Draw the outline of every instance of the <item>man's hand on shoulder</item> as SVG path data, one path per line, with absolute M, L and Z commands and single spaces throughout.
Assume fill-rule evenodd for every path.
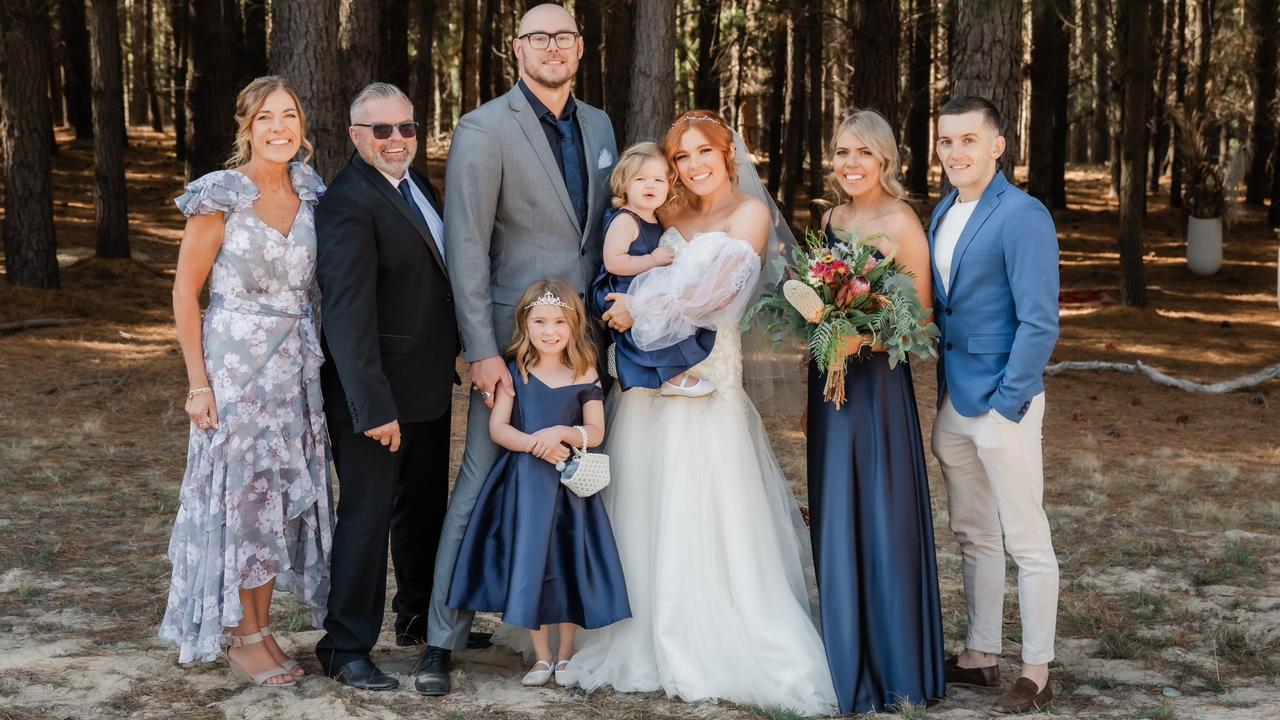
M 470 378 L 474 389 L 478 391 L 487 408 L 492 410 L 495 402 L 495 393 L 498 389 L 514 397 L 514 384 L 509 370 L 505 362 L 497 355 L 470 363 Z

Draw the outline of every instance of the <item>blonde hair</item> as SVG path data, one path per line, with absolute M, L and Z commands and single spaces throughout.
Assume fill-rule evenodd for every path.
M 584 305 L 577 292 L 569 282 L 563 278 L 553 277 L 536 281 L 525 290 L 516 307 L 514 328 L 512 341 L 507 350 L 508 355 L 514 359 L 523 380 L 528 381 L 529 368 L 538 360 L 538 351 L 532 342 L 527 329 L 528 317 L 532 309 L 530 305 L 549 292 L 570 307 L 560 308 L 569 324 L 571 337 L 562 356 L 564 366 L 571 368 L 578 377 L 585 375 L 596 363 L 596 349 L 592 338 Z
M 685 133 L 695 127 L 706 137 L 711 145 L 722 152 L 728 179 L 731 185 L 736 188 L 738 181 L 733 132 L 721 116 L 711 110 L 693 110 L 679 116 L 666 134 L 663 145 L 667 160 L 672 169 L 672 191 L 668 203 L 668 208 L 673 209 L 689 204 L 689 192 L 680 181 L 674 158 L 680 150 L 680 143 Z
M 285 90 L 293 99 L 298 115 L 301 139 L 300 143 L 304 154 L 300 161 L 307 164 L 314 155 L 314 147 L 306 136 L 307 127 L 305 114 L 297 91 L 282 77 L 273 75 L 256 78 L 241 90 L 237 97 L 235 116 L 237 127 L 233 152 L 226 162 L 226 167 L 235 168 L 244 165 L 252 159 L 252 128 L 255 117 L 271 94 L 278 90 Z
M 626 189 L 630 182 L 640 170 L 645 163 L 651 160 L 661 161 L 668 166 L 667 178 L 669 186 L 673 182 L 675 174 L 662 150 L 655 142 L 640 142 L 626 149 L 622 154 L 611 175 L 610 186 L 613 197 L 611 205 L 615 208 L 619 208 L 627 202 Z
M 847 115 L 834 131 L 830 141 L 829 154 L 834 157 L 839 136 L 847 132 L 859 137 L 881 162 L 879 183 L 884 192 L 897 200 L 906 200 L 908 194 L 901 180 L 901 157 L 892 129 L 885 118 L 874 110 L 854 110 Z M 833 170 L 827 177 L 828 184 L 840 202 L 848 202 L 850 198 L 837 181 Z

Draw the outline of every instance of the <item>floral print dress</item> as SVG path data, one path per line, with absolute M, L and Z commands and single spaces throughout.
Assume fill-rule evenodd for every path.
M 205 362 L 218 413 L 218 427 L 206 430 L 190 425 L 187 465 L 180 492 L 180 504 L 168 551 L 173 573 L 159 637 L 180 647 L 179 662 L 211 661 L 219 655 L 225 630 L 237 626 L 244 617 L 238 591 L 260 587 L 275 577 L 278 589 L 289 592 L 310 608 L 314 625 L 320 627 L 326 613 L 333 520 L 327 439 L 319 377 L 323 359 L 313 303 L 316 245 L 313 208 L 325 188 L 318 174 L 306 164 L 292 163 L 288 174 L 302 203 L 286 236 L 260 219 L 252 207 L 260 192 L 247 176 L 236 170 L 214 171 L 189 184 L 176 203 L 185 216 L 224 213 L 225 235 L 210 274 L 210 302 L 202 326 Z

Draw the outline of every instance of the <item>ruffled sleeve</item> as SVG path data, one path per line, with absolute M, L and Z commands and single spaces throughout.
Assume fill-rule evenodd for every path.
M 177 207 L 187 217 L 242 210 L 252 206 L 259 196 L 256 186 L 242 173 L 232 170 L 222 170 L 209 173 L 197 179 L 186 186 L 186 192 L 174 200 Z
M 291 181 L 295 191 L 301 200 L 315 204 L 327 189 L 320 175 L 308 164 L 300 162 L 295 162 L 290 164 L 290 173 Z

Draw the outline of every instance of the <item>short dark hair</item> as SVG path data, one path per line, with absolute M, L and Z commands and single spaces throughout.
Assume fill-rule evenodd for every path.
M 999 111 L 993 102 L 982 96 L 959 96 L 950 99 L 940 109 L 939 116 L 965 114 L 971 112 L 981 112 L 985 118 L 999 133 L 1003 133 L 1003 122 Z

